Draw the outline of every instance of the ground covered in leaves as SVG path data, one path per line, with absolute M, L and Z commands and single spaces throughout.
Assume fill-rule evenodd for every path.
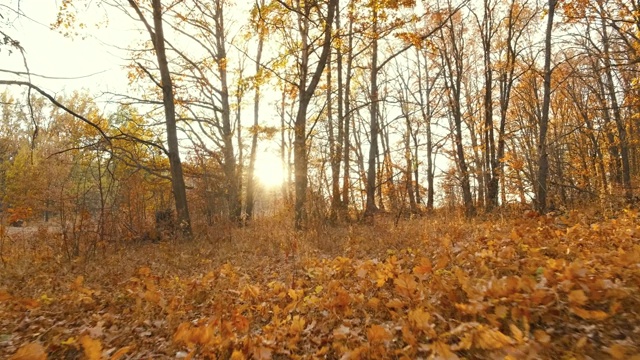
M 167 358 L 204 359 L 538 359 L 640 359 L 640 218 L 631 210 L 607 219 L 591 217 L 575 212 L 556 217 L 523 215 L 516 218 L 466 221 L 445 218 L 392 221 L 377 220 L 375 224 L 333 227 L 300 235 L 282 226 L 268 222 L 203 237 L 190 243 L 129 244 L 108 247 L 93 258 L 68 260 L 57 251 L 56 236 L 36 236 L 26 239 L 4 237 L 0 273 L 0 359 L 156 359 Z

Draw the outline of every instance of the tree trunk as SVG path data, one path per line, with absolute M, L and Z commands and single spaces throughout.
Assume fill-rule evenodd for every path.
M 377 83 L 378 67 L 378 56 L 377 9 L 375 5 L 372 8 L 373 16 L 372 14 L 373 27 L 372 32 L 373 36 L 372 43 L 372 52 L 370 80 L 371 81 L 370 88 L 370 144 L 368 160 L 367 178 L 366 193 L 367 197 L 365 211 L 365 216 L 371 217 L 378 209 L 375 203 L 376 179 L 376 164 L 378 156 L 378 136 L 379 132 L 378 119 L 378 87 Z
M 610 48 L 609 39 L 607 31 L 607 26 L 604 20 L 602 20 L 602 36 L 605 68 L 604 68 L 607 80 L 607 88 L 609 95 L 620 144 L 620 151 L 622 166 L 622 181 L 625 197 L 628 202 L 633 202 L 633 193 L 631 181 L 631 173 L 629 157 L 629 147 L 626 127 L 622 118 L 621 113 L 616 94 L 612 70 L 612 66 L 610 56 Z
M 332 78 L 331 59 L 331 53 L 329 53 L 327 64 L 327 88 L 326 92 L 327 100 L 327 115 L 330 165 L 331 169 L 331 198 L 330 219 L 335 222 L 338 218 L 338 214 L 342 207 L 341 203 L 340 180 L 341 148 L 340 130 L 337 139 L 334 127 L 333 106 L 332 92 L 333 90 Z M 338 122 L 340 122 L 342 116 L 340 113 L 341 109 L 341 105 L 339 103 Z
M 344 98 L 340 97 L 341 103 L 344 103 L 344 118 L 341 119 L 344 129 L 343 142 L 344 140 L 343 153 L 344 171 L 343 176 L 342 199 L 343 206 L 347 209 L 350 202 L 349 199 L 351 185 L 350 184 L 350 171 L 351 173 L 350 160 L 351 144 L 350 140 L 351 114 L 351 99 L 350 101 L 353 56 L 353 17 L 352 15 L 354 11 L 353 2 L 350 2 L 349 12 L 348 51 L 345 77 L 346 77 L 344 88 Z M 340 57 L 342 52 L 339 49 L 338 53 Z M 338 65 L 340 68 L 341 62 L 339 59 Z M 339 85 L 339 92 L 343 87 Z
M 259 111 L 260 107 L 261 72 L 261 62 L 264 39 L 263 29 L 258 29 L 259 33 L 257 52 L 255 63 L 254 92 L 253 125 L 252 140 L 251 145 L 249 165 L 247 179 L 247 189 L 245 212 L 248 219 L 252 218 L 255 204 L 255 166 L 257 154 L 258 140 Z M 264 7 L 264 0 L 261 0 L 260 6 Z
M 547 181 L 549 170 L 547 135 L 549 119 L 551 83 L 551 38 L 553 26 L 553 21 L 556 5 L 558 0 L 548 0 L 548 19 L 545 37 L 545 51 L 543 97 L 542 112 L 540 120 L 539 129 L 538 157 L 539 155 L 536 189 L 536 210 L 542 213 L 546 211 L 547 207 Z
M 129 0 L 129 3 L 136 12 L 140 19 L 145 25 L 148 31 L 155 49 L 160 73 L 163 96 L 163 104 L 165 112 L 165 121 L 167 136 L 168 153 L 173 192 L 177 215 L 178 224 L 185 238 L 191 238 L 192 234 L 187 198 L 182 166 L 179 151 L 179 146 L 177 133 L 176 117 L 173 90 L 173 85 L 166 55 L 163 27 L 161 0 L 152 0 L 153 16 L 153 29 L 147 21 L 137 4 L 134 0 Z
M 298 22 L 302 40 L 301 51 L 301 68 L 300 81 L 298 85 L 299 95 L 299 105 L 294 126 L 294 156 L 295 190 L 296 195 L 295 206 L 295 219 L 294 224 L 296 229 L 301 230 L 306 224 L 306 220 L 307 214 L 305 209 L 308 178 L 307 170 L 306 125 L 307 110 L 324 69 L 331 50 L 331 31 L 338 0 L 331 0 L 328 4 L 328 10 L 324 28 L 324 36 L 322 50 L 310 82 L 307 87 L 307 79 L 309 60 L 311 54 L 311 50 L 308 43 L 308 38 L 309 20 L 300 13 Z M 304 6 L 311 6 L 311 4 L 305 3 Z

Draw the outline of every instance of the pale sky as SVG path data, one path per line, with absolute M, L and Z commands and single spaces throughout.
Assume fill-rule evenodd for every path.
M 87 29 L 74 29 L 81 33 L 70 38 L 49 27 L 55 22 L 60 1 L 40 0 L 3 0 L 0 4 L 0 14 L 6 18 L 0 20 L 0 29 L 19 41 L 25 52 L 27 62 L 31 73 L 48 77 L 32 76 L 31 82 L 53 95 L 64 93 L 69 94 L 76 90 L 85 89 L 98 98 L 97 103 L 108 107 L 111 95 L 100 95 L 108 92 L 123 94 L 130 92 L 125 67 L 128 63 L 126 48 L 138 42 L 148 40 L 148 34 L 137 29 L 139 22 L 132 20 L 116 9 L 108 8 L 109 22 L 98 27 L 94 26 L 105 19 L 104 10 L 93 7 L 90 13 L 80 12 L 78 18 L 87 24 Z M 282 182 L 283 175 L 276 148 L 262 143 L 263 150 L 259 152 L 258 171 L 261 181 L 268 186 L 275 186 Z M 0 52 L 0 69 L 24 72 L 25 68 L 22 56 L 15 50 L 11 55 L 4 46 Z M 0 78 L 8 80 L 26 80 L 26 77 L 19 77 L 2 72 Z M 8 9 L 17 9 L 18 4 L 23 17 Z M 13 87 L 18 93 L 26 88 Z M 270 105 L 265 102 L 261 105 L 265 108 Z
M 121 58 L 127 54 L 105 44 L 118 39 L 132 38 L 133 31 L 128 31 L 123 28 L 119 29 L 111 22 L 108 27 L 98 30 L 91 30 L 92 35 L 83 40 L 80 36 L 69 38 L 48 27 L 55 22 L 59 1 L 29 0 L 19 0 L 20 9 L 25 16 L 19 16 L 4 9 L 0 13 L 7 18 L 3 22 L 11 21 L 11 26 L 3 25 L 3 30 L 21 44 L 25 51 L 26 59 L 32 73 L 61 79 L 47 79 L 34 76 L 32 82 L 52 93 L 67 92 L 84 88 L 95 94 L 105 91 L 123 91 L 127 84 L 126 74 L 121 68 L 127 62 Z M 25 71 L 22 57 L 15 51 L 10 56 L 5 48 L 0 54 L 0 69 Z M 10 8 L 17 8 L 18 0 L 8 0 Z M 123 48 L 131 44 L 128 39 L 121 44 Z M 7 79 L 14 78 L 2 73 L 2 78 Z M 112 36 L 105 37 L 109 32 Z

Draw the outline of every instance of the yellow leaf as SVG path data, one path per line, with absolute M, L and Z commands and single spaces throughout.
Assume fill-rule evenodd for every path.
M 38 343 L 29 343 L 19 348 L 15 354 L 8 359 L 11 360 L 47 360 L 47 355 L 43 346 Z
M 522 331 L 514 324 L 510 324 L 509 326 L 512 334 L 517 343 L 522 343 L 524 340 L 524 336 Z
M 481 349 L 490 350 L 499 349 L 514 343 L 514 340 L 508 336 L 497 330 L 484 327 L 485 326 L 480 326 L 474 339 L 474 345 Z
M 256 286 L 251 285 L 247 284 L 249 285 L 246 285 L 243 291 L 242 297 L 245 299 L 249 299 L 252 298 L 254 299 L 258 297 L 260 293 L 260 288 Z
M 446 343 L 441 341 L 437 341 L 430 345 L 421 345 L 420 348 L 427 351 L 431 351 L 434 353 L 429 357 L 434 359 L 451 360 L 459 360 L 459 357 L 452 351 L 450 346 Z
M 79 341 L 83 347 L 85 356 L 90 360 L 100 360 L 102 353 L 102 346 L 100 341 L 93 339 L 88 335 L 84 335 L 80 337 Z
M 76 339 L 73 337 L 69 337 L 67 340 L 61 341 L 61 345 L 72 345 L 76 343 Z
M 132 347 L 130 346 L 125 346 L 117 351 L 111 356 L 110 360 L 118 360 L 124 356 L 124 355 L 130 351 Z
M 569 294 L 568 298 L 570 303 L 573 304 L 581 306 L 585 304 L 588 300 L 588 299 L 583 290 L 574 290 L 569 293 Z
M 289 289 L 288 292 L 289 297 L 294 301 L 294 302 L 300 299 L 303 292 L 300 290 L 301 291 L 297 291 L 293 289 Z
M 290 333 L 294 334 L 295 335 L 299 334 L 304 330 L 305 320 L 298 315 L 295 315 L 292 320 L 292 322 L 290 328 Z
M 420 330 L 426 330 L 431 328 L 429 323 L 431 316 L 428 312 L 423 311 L 423 309 L 417 309 L 409 311 L 408 318 L 409 321 L 414 328 Z

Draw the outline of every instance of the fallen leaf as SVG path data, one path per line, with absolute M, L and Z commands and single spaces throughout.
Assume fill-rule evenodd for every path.
M 88 335 L 84 335 L 80 337 L 79 341 L 83 348 L 84 353 L 88 360 L 100 360 L 102 355 L 102 345 L 100 341 L 93 339 Z
M 47 356 L 46 352 L 44 348 L 41 344 L 37 343 L 29 343 L 19 348 L 15 354 L 8 359 L 11 360 L 46 360 Z

